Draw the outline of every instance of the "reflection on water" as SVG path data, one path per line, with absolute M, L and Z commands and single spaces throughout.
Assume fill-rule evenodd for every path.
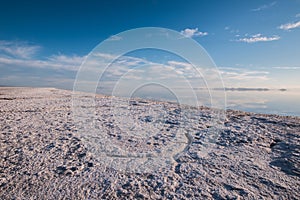
M 291 89 L 286 91 L 275 90 L 263 91 L 226 91 L 227 99 L 227 109 L 231 109 L 240 110 L 259 113 L 274 114 L 285 115 L 300 116 L 300 89 Z
M 274 90 L 246 90 L 242 91 L 238 90 L 226 90 L 226 109 L 240 110 L 250 112 L 269 114 L 287 115 L 294 116 L 300 116 L 300 89 L 291 89 L 286 91 Z M 219 90 L 211 90 L 209 91 L 204 89 L 202 90 L 197 90 L 196 94 L 199 105 L 202 105 L 210 107 L 213 105 L 214 100 L 211 96 L 212 92 L 214 97 L 221 97 L 216 99 L 221 99 L 223 92 Z M 138 97 L 154 99 L 158 100 L 177 101 L 177 99 L 172 98 L 172 96 L 165 91 L 164 96 L 160 93 L 152 93 L 148 90 L 144 90 L 144 93 L 140 92 L 137 96 Z M 185 103 L 189 104 L 188 99 L 192 97 L 187 95 Z M 182 93 L 182 97 L 184 97 L 184 93 Z M 155 90 L 156 92 L 159 90 Z M 157 96 L 157 94 L 161 94 Z
M 250 112 L 269 114 L 287 115 L 294 116 L 300 116 L 300 89 L 290 89 L 285 91 L 277 90 L 226 90 L 226 109 L 240 110 Z M 179 90 L 179 93 L 185 104 L 195 105 L 191 99 L 193 97 L 184 93 L 185 89 L 178 90 L 176 95 L 172 93 L 172 92 L 165 88 L 160 87 L 156 85 L 148 85 L 148 86 L 141 88 L 132 95 L 132 97 L 136 97 L 156 100 L 165 101 L 171 101 L 178 102 L 177 96 Z M 210 107 L 214 104 L 214 100 L 211 94 L 218 99 L 222 99 L 222 95 L 224 95 L 224 91 L 218 90 L 212 90 L 202 89 L 200 90 L 196 90 L 196 98 L 200 107 L 202 105 Z

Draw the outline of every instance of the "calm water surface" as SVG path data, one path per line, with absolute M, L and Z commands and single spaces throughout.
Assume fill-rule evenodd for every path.
M 251 112 L 269 114 L 273 114 L 293 116 L 300 116 L 300 89 L 289 89 L 285 91 L 275 90 L 260 90 L 262 91 L 254 90 L 227 90 L 224 94 L 224 90 L 210 90 L 214 95 L 215 99 L 211 98 L 211 96 L 207 90 L 196 90 L 197 95 L 197 99 L 193 98 L 191 94 L 187 92 L 188 90 L 181 89 L 173 93 L 166 89 L 151 85 L 140 90 L 135 93 L 133 93 L 131 97 L 135 97 L 158 100 L 167 101 L 172 101 L 179 102 L 177 97 L 182 97 L 182 103 L 190 105 L 196 105 L 195 103 L 197 100 L 198 105 L 202 105 L 210 107 L 214 107 L 212 101 L 216 102 L 218 108 L 223 108 Z M 111 95 L 111 93 L 106 93 L 101 91 L 98 93 Z M 224 103 L 225 95 L 226 93 L 226 102 L 224 106 Z
M 227 101 L 227 108 L 230 109 L 241 110 L 251 112 L 270 114 L 288 115 L 295 116 L 300 116 L 300 89 L 292 89 L 285 91 L 274 90 L 264 91 L 226 91 Z

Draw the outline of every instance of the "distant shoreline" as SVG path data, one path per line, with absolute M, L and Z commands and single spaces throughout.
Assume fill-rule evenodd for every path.
M 230 87 L 227 87 L 223 88 L 213 88 L 213 90 L 218 90 L 233 91 L 286 91 L 289 89 L 283 88 L 278 89 L 262 88 L 243 88 L 237 87 L 239 88 Z
M 254 114 L 273 115 L 287 117 L 285 116 L 296 117 L 300 117 L 300 116 L 296 114 L 282 113 L 262 112 L 251 111 L 237 108 L 230 107 L 226 106 L 225 111 L 230 110 L 234 111 L 250 113 Z M 241 91 L 241 92 L 248 91 L 252 91 L 250 92 L 256 91 L 260 92 L 267 91 L 281 91 L 281 89 L 277 89 L 259 88 L 225 88 L 225 91 L 234 91 L 232 92 Z M 70 91 L 72 92 L 73 90 L 57 88 L 53 87 L 36 87 L 18 86 L 0 86 L 0 95 L 2 95 L 1 92 L 1 88 L 5 88 L 8 89 L 10 88 L 15 89 L 19 88 L 30 89 L 50 89 Z M 142 100 L 143 99 L 148 101 L 163 102 L 170 103 L 174 103 L 176 104 L 177 102 L 170 100 L 167 99 L 149 98 L 136 97 L 133 99 L 138 99 Z M 95 93 L 95 96 L 99 97 L 103 97 L 103 96 L 107 97 L 111 96 L 105 94 Z M 199 105 L 199 109 L 201 107 L 205 107 L 210 109 L 214 109 L 212 107 L 205 105 Z M 213 90 L 219 91 L 222 88 L 214 88 Z M 186 106 L 190 106 L 195 107 L 191 105 L 186 105 Z M 288 90 L 283 90 L 286 91 Z

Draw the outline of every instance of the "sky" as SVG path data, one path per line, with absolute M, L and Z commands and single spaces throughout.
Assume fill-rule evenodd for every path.
M 300 66 L 300 0 L 256 0 L 250 1 L 228 0 L 171 1 L 167 0 L 163 1 L 154 0 L 102 1 L 91 0 L 83 1 L 17 1 L 1 1 L 0 12 L 0 85 L 17 86 L 41 86 L 71 89 L 80 66 L 89 53 L 100 43 L 108 38 L 119 40 L 114 35 L 127 30 L 144 27 L 159 27 L 178 31 L 183 37 L 193 39 L 205 49 L 216 65 L 222 77 L 225 87 L 278 88 L 299 88 Z M 129 53 L 115 63 L 119 66 L 123 63 L 127 66 L 135 59 L 143 60 L 134 64 L 146 63 L 154 66 L 161 64 L 165 67 L 184 66 L 189 69 L 184 59 L 166 52 L 151 50 L 143 50 Z

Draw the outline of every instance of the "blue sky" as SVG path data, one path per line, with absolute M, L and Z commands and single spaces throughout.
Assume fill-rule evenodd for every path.
M 39 86 L 51 86 L 65 88 L 71 88 L 78 69 L 85 56 L 97 45 L 102 41 L 120 32 L 139 27 L 163 27 L 181 32 L 184 36 L 193 38 L 206 49 L 220 70 L 226 87 L 247 87 L 294 88 L 299 86 L 300 66 L 300 0 L 286 0 L 268 1 L 264 0 L 244 1 L 233 0 L 221 1 L 211 0 L 187 1 L 95 1 L 88 1 L 2 1 L 0 9 L 0 85 Z M 161 62 L 166 56 L 156 56 L 157 52 L 146 51 L 130 54 L 130 57 L 138 57 L 153 62 Z

